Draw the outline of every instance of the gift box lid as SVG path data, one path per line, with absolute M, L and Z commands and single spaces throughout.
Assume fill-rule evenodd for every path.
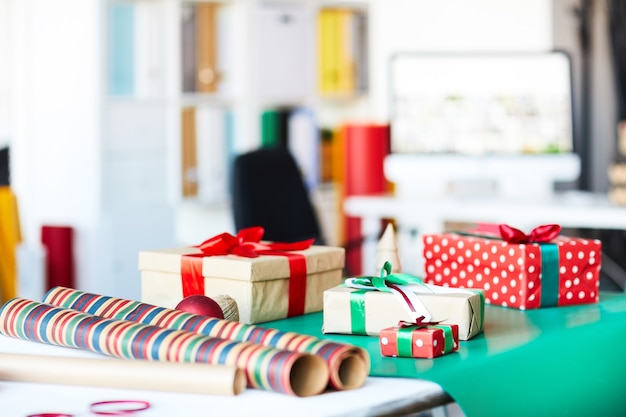
M 228 279 L 250 281 L 264 281 L 289 278 L 290 272 L 288 256 L 272 255 L 264 255 L 254 258 L 243 257 L 234 255 L 220 255 L 202 257 L 202 271 L 205 278 L 214 277 Z M 145 251 L 139 252 L 139 270 L 144 271 L 153 271 L 180 274 L 181 268 L 181 260 L 184 255 L 194 255 L 201 254 L 201 249 L 194 247 L 181 247 L 175 248 Z M 299 251 L 289 251 L 285 253 L 305 255 L 306 259 L 307 274 L 317 273 L 344 268 L 345 252 L 344 248 L 330 246 L 314 245 L 307 249 Z

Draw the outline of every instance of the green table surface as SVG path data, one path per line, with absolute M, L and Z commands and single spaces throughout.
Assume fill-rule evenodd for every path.
M 601 293 L 599 304 L 522 311 L 487 305 L 485 309 L 484 332 L 468 341 L 461 341 L 459 351 L 433 359 L 399 358 L 382 357 L 380 353 L 378 337 L 329 334 L 322 334 L 322 312 L 266 323 L 262 326 L 350 343 L 367 349 L 371 356 L 371 376 L 420 378 L 438 383 L 459 405 L 468 417 L 562 416 L 566 417 L 626 416 L 626 297 L 623 293 Z

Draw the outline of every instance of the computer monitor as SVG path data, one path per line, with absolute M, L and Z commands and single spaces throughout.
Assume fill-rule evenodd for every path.
M 390 96 L 391 154 L 385 159 L 385 177 L 395 183 L 397 196 L 442 196 L 454 190 L 474 195 L 478 189 L 505 198 L 548 198 L 553 194 L 555 183 L 575 182 L 580 174 L 580 158 L 573 151 L 572 88 L 570 61 L 565 53 L 555 51 L 543 53 L 399 53 L 390 60 Z
M 564 52 L 554 51 L 542 53 L 398 53 L 390 59 L 391 101 L 390 105 L 391 149 L 393 153 L 444 153 L 469 155 L 567 153 L 573 151 L 572 94 L 571 65 L 568 56 Z

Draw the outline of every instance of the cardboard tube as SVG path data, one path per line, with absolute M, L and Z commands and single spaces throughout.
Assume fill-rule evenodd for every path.
M 362 386 L 369 374 L 369 366 L 370 360 L 369 355 L 363 348 L 355 348 L 346 351 L 338 357 L 332 371 L 329 376 L 331 385 L 343 390 L 354 389 Z
M 132 360 L 86 358 L 0 353 L 0 380 L 75 385 L 136 389 L 219 395 L 237 395 L 244 390 L 246 383 L 244 372 L 234 366 L 220 365 L 213 365 L 202 363 L 186 363 Z

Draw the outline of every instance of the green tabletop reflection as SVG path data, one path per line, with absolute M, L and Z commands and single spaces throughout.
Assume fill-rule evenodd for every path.
M 468 417 L 563 416 L 626 416 L 626 351 L 623 347 L 626 340 L 626 295 L 619 293 L 601 293 L 599 304 L 522 311 L 487 305 L 485 309 L 484 332 L 468 341 L 462 341 L 458 352 L 432 359 L 392 358 L 381 356 L 377 337 L 322 334 L 322 313 L 317 313 L 266 323 L 262 326 L 297 332 L 354 344 L 367 349 L 371 356 L 371 375 L 428 379 L 437 383 L 456 400 Z

